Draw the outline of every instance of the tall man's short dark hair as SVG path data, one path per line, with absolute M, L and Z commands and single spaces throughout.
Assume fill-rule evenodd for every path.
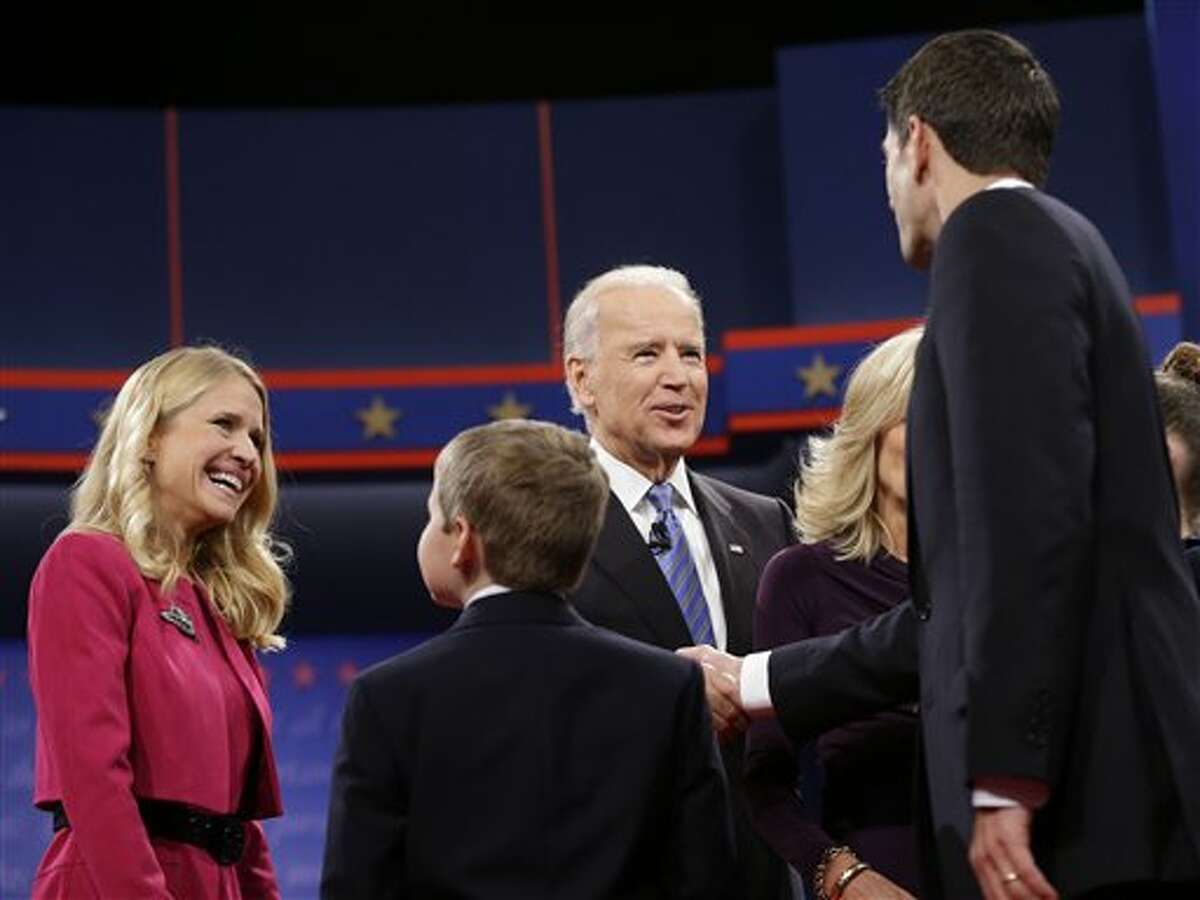
M 1029 49 L 1008 35 L 986 30 L 967 30 L 942 35 L 930 41 L 914 54 L 880 91 L 880 103 L 902 146 L 908 137 L 908 118 L 914 115 L 933 127 L 950 156 L 966 169 L 980 176 L 1013 170 L 1039 188 L 1044 186 L 1060 114 L 1058 94 L 1050 77 Z

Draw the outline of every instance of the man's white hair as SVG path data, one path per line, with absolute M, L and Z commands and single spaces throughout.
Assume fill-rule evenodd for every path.
M 704 324 L 701 301 L 682 272 L 670 268 L 651 265 L 623 265 L 609 270 L 591 279 L 575 296 L 566 312 L 563 331 L 563 365 L 567 388 L 574 413 L 583 414 L 569 376 L 568 361 L 573 358 L 585 360 L 593 359 L 597 350 L 599 298 L 605 293 L 618 288 L 661 288 L 672 292 L 693 309 L 703 336 Z

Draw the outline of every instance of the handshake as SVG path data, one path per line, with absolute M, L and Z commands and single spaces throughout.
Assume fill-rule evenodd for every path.
M 707 698 L 712 715 L 714 728 L 721 741 L 728 741 L 745 731 L 749 724 L 750 715 L 743 706 L 741 683 L 743 659 L 718 650 L 708 644 L 681 648 L 675 652 L 700 664 L 704 675 Z

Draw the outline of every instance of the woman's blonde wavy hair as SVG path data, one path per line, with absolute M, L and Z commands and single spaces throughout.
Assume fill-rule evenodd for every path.
M 920 325 L 888 339 L 869 353 L 856 367 L 847 384 L 841 414 L 829 436 L 810 438 L 806 460 L 802 454 L 794 490 L 796 509 L 795 526 L 803 544 L 829 541 L 839 559 L 871 560 L 882 546 L 887 546 L 887 530 L 874 508 L 877 474 L 877 445 L 880 435 L 906 418 L 913 379 L 915 353 L 924 331 Z
M 260 377 L 247 363 L 216 347 L 187 347 L 169 351 L 142 365 L 126 380 L 106 416 L 99 439 L 72 493 L 70 530 L 102 531 L 120 538 L 143 575 L 158 580 L 166 592 L 183 576 L 202 583 L 235 636 L 261 649 L 282 649 L 286 641 L 276 631 L 287 608 L 290 590 L 281 566 L 291 551 L 270 534 L 278 493 L 277 478 L 271 447 L 267 392 Z M 260 477 L 231 523 L 202 533 L 189 548 L 175 532 L 157 520 L 150 471 L 145 461 L 151 438 L 167 421 L 217 383 L 235 375 L 245 378 L 255 389 L 263 405 L 264 429 Z

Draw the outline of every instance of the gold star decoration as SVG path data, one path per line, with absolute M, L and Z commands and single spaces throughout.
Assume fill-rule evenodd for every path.
M 805 397 L 810 398 L 823 394 L 833 397 L 837 396 L 836 378 L 841 371 L 841 367 L 827 364 L 822 354 L 818 352 L 808 367 L 801 367 L 797 369 L 797 377 L 805 383 Z
M 388 406 L 382 396 L 376 395 L 369 406 L 356 410 L 355 415 L 363 424 L 363 439 L 371 439 L 377 437 L 394 437 L 396 432 L 395 421 L 402 416 L 402 411 L 396 408 Z
M 519 403 L 513 391 L 509 390 L 504 395 L 500 403 L 487 408 L 489 416 L 492 420 L 523 419 L 527 418 L 532 411 L 532 405 Z

